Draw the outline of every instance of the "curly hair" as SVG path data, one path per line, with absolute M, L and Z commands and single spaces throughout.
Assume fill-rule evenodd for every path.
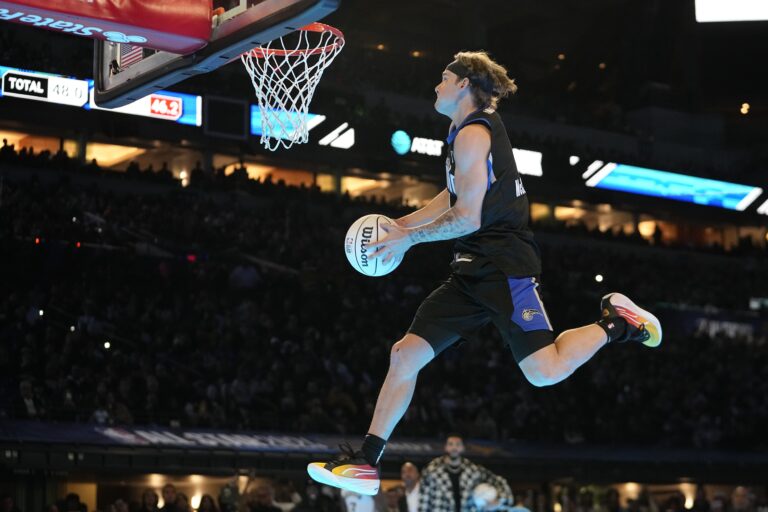
M 471 90 L 474 101 L 479 108 L 496 108 L 500 99 L 517 92 L 517 87 L 514 80 L 508 77 L 506 68 L 492 60 L 486 51 L 477 51 L 475 52 L 459 52 L 453 56 L 456 60 L 470 70 L 468 77 L 471 86 Z

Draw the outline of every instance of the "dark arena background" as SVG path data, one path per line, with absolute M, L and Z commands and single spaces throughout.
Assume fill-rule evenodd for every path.
M 271 152 L 260 145 L 262 110 L 240 59 L 204 73 L 188 76 L 122 108 L 105 108 L 94 100 L 99 65 L 94 40 L 13 13 L 38 2 L 0 2 L 0 262 L 0 512 L 115 512 L 408 511 L 400 467 L 408 460 L 421 469 L 441 454 L 448 433 L 462 434 L 468 459 L 507 479 L 517 512 L 767 512 L 768 506 L 768 12 L 762 0 L 479 0 L 345 1 L 315 17 L 344 31 L 345 48 L 326 69 L 309 106 L 309 141 Z M 541 296 L 556 332 L 599 319 L 601 296 L 619 290 L 656 313 L 664 327 L 664 342 L 655 350 L 636 344 L 609 344 L 564 382 L 543 388 L 530 385 L 493 327 L 443 353 L 420 373 L 414 399 L 384 453 L 380 494 L 356 501 L 307 478 L 306 463 L 329 458 L 345 440 L 357 448 L 369 424 L 394 343 L 406 333 L 418 305 L 450 273 L 451 242 L 420 244 L 388 276 L 366 277 L 352 268 L 344 254 L 345 231 L 358 218 L 372 212 L 398 218 L 423 206 L 445 187 L 446 138 L 450 121 L 434 111 L 435 85 L 456 51 L 482 49 L 507 68 L 520 90 L 499 104 L 530 203 L 530 223 L 542 255 Z M 118 52 L 124 69 L 154 51 L 123 44 Z M 125 13 L 140 1 L 90 0 L 78 15 L 108 4 Z M 220 16 L 264 2 L 214 1 Z M 460 511 L 493 510 L 469 502 Z

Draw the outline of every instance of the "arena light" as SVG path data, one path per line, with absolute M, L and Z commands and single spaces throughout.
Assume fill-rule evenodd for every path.
M 753 21 L 768 20 L 768 2 L 757 0 L 730 0 L 726 2 L 719 0 L 696 0 L 695 5 L 695 13 L 697 22 L 701 23 L 710 22 L 722 22 Z
M 761 204 L 757 209 L 757 213 L 760 214 L 764 215 L 768 215 L 768 200 L 767 200 Z
M 345 122 L 333 130 L 328 134 L 318 141 L 318 144 L 322 146 L 329 146 L 344 149 L 350 149 L 355 143 L 355 132 L 354 128 L 349 128 L 349 123 Z
M 662 198 L 685 202 L 734 210 L 743 211 L 753 203 L 763 192 L 763 188 L 703 178 L 622 164 L 608 163 L 585 182 L 587 186 Z
M 542 161 L 542 153 L 537 151 L 528 150 L 513 148 L 513 154 L 518 170 L 520 174 L 535 176 L 543 176 Z
M 111 167 L 118 164 L 135 158 L 145 153 L 145 149 L 136 147 L 92 142 L 87 144 L 86 149 L 86 161 L 96 160 L 100 166 Z
M 740 110 L 741 114 L 745 115 L 749 113 L 750 108 L 750 104 L 745 102 L 745 103 L 742 104 Z
M 586 171 L 582 174 L 582 178 L 585 179 L 589 178 L 593 174 L 599 170 L 604 164 L 604 162 L 600 160 L 594 160 L 588 167 Z M 570 164 L 575 166 L 575 163 Z

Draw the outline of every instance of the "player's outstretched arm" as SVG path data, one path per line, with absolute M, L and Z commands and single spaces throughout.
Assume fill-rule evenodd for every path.
M 455 177 L 455 185 L 457 200 L 453 206 L 430 222 L 408 230 L 408 237 L 412 244 L 457 238 L 473 232 L 480 228 L 483 199 L 488 188 L 488 170 L 487 163 L 491 141 L 488 129 L 480 125 L 471 125 L 462 129 L 456 137 L 454 144 L 456 162 Z
M 395 222 L 400 226 L 406 228 L 413 228 L 431 222 L 450 208 L 450 196 L 446 187 L 437 195 L 424 207 L 410 214 L 397 219 Z

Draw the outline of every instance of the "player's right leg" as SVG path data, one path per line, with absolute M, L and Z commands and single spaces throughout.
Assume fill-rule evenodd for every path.
M 436 356 L 469 332 L 473 332 L 489 321 L 488 313 L 466 292 L 466 284 L 460 276 L 453 276 L 429 295 L 419 307 L 406 336 L 393 346 L 387 375 L 379 395 L 370 428 L 359 451 L 355 451 L 347 444 L 339 457 L 328 463 L 313 463 L 308 465 L 308 473 L 316 481 L 362 494 L 376 494 L 380 484 L 377 466 L 385 448 L 387 440 L 409 405 L 415 388 L 418 372 Z
M 385 443 L 409 406 L 415 388 L 418 372 L 434 358 L 435 352 L 431 345 L 421 337 L 409 333 L 392 347 L 389 369 L 379 394 L 370 429 L 362 450 L 355 452 L 350 446 L 342 447 L 342 454 L 328 463 L 319 462 L 308 464 L 308 474 L 318 482 L 362 494 L 375 495 L 379 491 L 380 482 L 377 464 Z M 371 453 L 366 454 L 366 444 L 373 444 Z

